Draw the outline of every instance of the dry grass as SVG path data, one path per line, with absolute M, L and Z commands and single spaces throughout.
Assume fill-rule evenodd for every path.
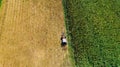
M 62 5 L 61 0 L 3 0 L 2 10 L 0 10 L 0 67 L 70 67 L 70 65 L 68 57 L 68 51 L 65 51 L 61 50 L 60 43 L 60 35 L 61 33 L 64 29 L 64 22 Z

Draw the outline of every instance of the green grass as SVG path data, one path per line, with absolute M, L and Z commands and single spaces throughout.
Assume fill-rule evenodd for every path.
M 2 1 L 3 0 L 0 0 L 0 6 L 1 8 Z
M 63 0 L 63 2 L 65 14 L 66 27 L 69 41 L 70 41 L 70 47 L 72 47 L 74 56 L 72 54 L 72 58 L 76 61 L 75 62 L 76 67 L 120 67 L 120 0 Z

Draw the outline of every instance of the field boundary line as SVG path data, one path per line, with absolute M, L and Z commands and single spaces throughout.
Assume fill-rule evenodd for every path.
M 67 51 L 68 55 L 67 55 L 69 58 L 70 62 L 72 66 L 73 67 L 75 67 L 75 63 L 74 59 L 73 50 L 71 46 L 71 36 L 69 34 L 69 27 L 67 25 L 68 21 L 67 18 L 68 20 L 67 15 L 67 9 L 64 7 L 68 6 L 66 4 L 66 0 L 62 0 L 62 4 L 64 15 L 64 23 L 67 37 L 68 43 L 68 53 Z

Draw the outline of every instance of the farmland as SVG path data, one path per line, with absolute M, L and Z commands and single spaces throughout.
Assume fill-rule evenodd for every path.
M 65 31 L 63 14 L 62 1 L 63 0 L 3 0 L 2 3 L 2 5 L 0 9 L 0 67 L 68 67 L 72 66 L 70 64 L 68 50 L 65 51 L 61 49 L 60 40 L 61 32 Z
M 2 0 L 0 0 L 0 7 L 2 3 Z
M 76 67 L 119 67 L 120 65 L 120 0 L 63 0 L 63 4 L 64 8 L 66 25 L 68 39 L 70 44 L 69 44 L 71 48 L 69 49 L 73 51 L 72 52 L 71 55 L 73 53 L 72 57 L 75 61 L 75 63 Z

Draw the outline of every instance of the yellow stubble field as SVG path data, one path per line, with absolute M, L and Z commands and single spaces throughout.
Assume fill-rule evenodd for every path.
M 65 51 L 61 49 L 60 42 L 60 38 L 61 32 L 65 31 L 63 8 L 62 5 L 62 0 L 3 0 L 2 7 L 1 5 L 0 12 L 0 67 L 71 67 L 68 55 L 68 50 Z

